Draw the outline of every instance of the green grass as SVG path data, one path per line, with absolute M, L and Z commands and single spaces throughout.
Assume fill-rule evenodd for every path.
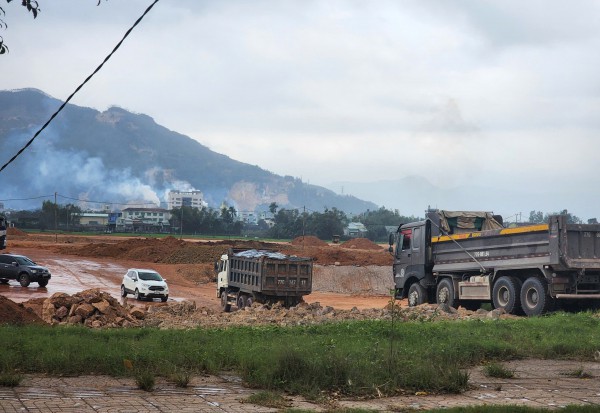
M 24 377 L 20 374 L 13 372 L 8 371 L 6 372 L 1 372 L 0 375 L 0 387 L 14 387 L 18 386 L 21 382 L 23 378 Z
M 172 378 L 175 371 L 196 374 L 229 371 L 240 375 L 250 386 L 271 391 L 285 391 L 317 399 L 323 391 L 355 396 L 392 395 L 404 390 L 438 393 L 459 393 L 467 388 L 469 376 L 464 369 L 479 364 L 534 357 L 555 359 L 592 360 L 600 345 L 600 318 L 590 313 L 571 314 L 557 313 L 550 316 L 509 320 L 479 320 L 420 322 L 363 321 L 296 327 L 263 326 L 259 327 L 235 327 L 224 329 L 162 330 L 148 328 L 91 330 L 81 327 L 0 326 L 0 372 L 42 373 L 60 375 L 105 374 L 113 376 L 134 376 L 143 367 L 154 376 Z
M 514 378 L 515 375 L 513 370 L 509 369 L 502 364 L 495 362 L 485 365 L 483 370 L 485 375 L 489 377 L 499 378 L 503 378 L 507 379 Z
M 279 393 L 270 391 L 261 391 L 250 396 L 242 400 L 245 403 L 249 403 L 265 407 L 276 408 L 280 409 L 285 408 L 289 406 L 289 402 Z

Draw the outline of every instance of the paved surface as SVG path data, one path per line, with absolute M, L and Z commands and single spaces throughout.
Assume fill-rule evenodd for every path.
M 275 412 L 279 410 L 243 403 L 245 398 L 257 391 L 243 387 L 237 378 L 224 376 L 194 377 L 188 388 L 178 388 L 164 380 L 158 380 L 154 392 L 138 390 L 133 379 L 101 376 L 61 377 L 27 376 L 20 385 L 14 388 L 0 387 L 0 412 L 34 412 L 38 413 L 55 412 L 122 412 L 126 413 L 157 412 Z M 498 404 L 525 405 L 535 407 L 557 408 L 572 404 L 596 405 L 600 409 L 600 363 L 544 360 L 513 361 L 504 365 L 515 372 L 515 379 L 493 379 L 485 376 L 480 367 L 470 371 L 470 381 L 473 388 L 462 395 L 415 395 L 359 401 L 337 400 L 335 407 L 349 407 L 388 411 L 398 411 L 403 408 L 426 409 L 467 405 Z M 289 399 L 290 407 L 324 412 L 324 407 L 295 397 Z M 573 377 L 579 371 L 593 377 L 587 378 Z

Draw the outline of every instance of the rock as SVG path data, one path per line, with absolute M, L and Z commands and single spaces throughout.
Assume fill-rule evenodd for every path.
M 107 314 L 111 308 L 111 306 L 109 302 L 103 299 L 103 300 L 96 302 L 92 303 L 92 306 L 96 308 L 99 311 L 104 314 Z
M 83 319 L 87 319 L 89 317 L 94 313 L 95 309 L 95 308 L 92 304 L 86 303 L 82 303 L 84 304 L 79 305 L 75 312 L 75 314 L 80 315 Z
M 73 315 L 68 318 L 67 321 L 68 324 L 80 324 L 83 320 L 81 316 L 79 315 Z
M 62 306 L 56 310 L 55 315 L 56 318 L 61 319 L 65 318 L 68 314 L 69 313 L 69 309 L 65 306 Z
M 44 302 L 44 303 L 42 307 L 42 317 L 41 317 L 45 322 L 50 323 L 52 322 L 55 314 L 56 313 L 56 309 L 50 299 L 49 299 Z
M 130 315 L 136 319 L 141 320 L 145 318 L 145 312 L 142 310 L 138 308 L 134 308 L 130 311 Z

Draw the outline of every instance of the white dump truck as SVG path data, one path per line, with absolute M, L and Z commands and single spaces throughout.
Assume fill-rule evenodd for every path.
M 221 301 L 223 311 L 229 312 L 234 304 L 239 310 L 255 302 L 264 303 L 272 303 L 280 302 L 287 307 L 295 306 L 301 301 L 302 297 L 311 293 L 312 284 L 313 258 L 290 256 L 272 250 L 238 249 L 230 248 L 215 264 L 215 270 L 217 274 L 217 296 Z

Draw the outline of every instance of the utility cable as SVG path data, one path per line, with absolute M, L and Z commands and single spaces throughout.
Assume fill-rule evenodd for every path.
M 0 173 L 29 147 L 38 136 L 52 121 L 63 109 L 67 104 L 79 91 L 104 65 L 120 47 L 123 42 L 159 0 L 154 0 L 153 2 L 126 32 L 122 38 L 113 49 L 106 57 L 100 65 L 95 69 L 93 73 L 88 76 L 62 104 L 52 115 L 47 121 L 34 135 L 13 157 L 0 168 Z

